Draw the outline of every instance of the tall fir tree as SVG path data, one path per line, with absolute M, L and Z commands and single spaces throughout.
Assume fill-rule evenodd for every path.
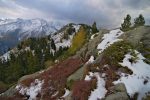
M 94 22 L 92 26 L 92 32 L 93 34 L 98 32 L 97 25 L 96 27 L 96 22 Z
M 127 15 L 124 19 L 124 22 L 121 24 L 121 28 L 119 28 L 123 31 L 128 31 L 131 27 L 131 17 L 128 13 Z
M 51 39 L 51 48 L 56 51 L 56 46 L 53 39 Z
M 145 24 L 145 20 L 142 14 L 140 14 L 139 17 L 135 18 L 134 21 L 134 27 L 141 26 L 143 26 Z

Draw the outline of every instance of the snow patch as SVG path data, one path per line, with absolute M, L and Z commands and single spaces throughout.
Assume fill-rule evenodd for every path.
M 91 39 L 91 40 L 95 38 L 95 35 L 98 35 L 100 33 L 96 33 L 92 35 L 90 39 Z
M 90 81 L 91 79 L 94 75 L 94 73 L 90 72 L 89 71 L 89 75 L 86 75 L 85 78 L 86 81 Z
M 101 78 L 99 73 L 90 73 L 90 75 L 88 76 L 95 76 L 97 79 L 97 88 L 93 91 L 91 93 L 91 95 L 90 95 L 88 100 L 96 100 L 104 98 L 106 93 L 107 93 L 107 91 L 105 87 L 105 80 L 102 78 Z M 89 80 L 90 78 L 90 77 L 86 77 L 85 80 Z
M 65 88 L 65 93 L 62 97 L 64 98 L 69 95 L 70 91 L 69 90 Z
M 75 32 L 68 36 L 68 39 L 63 39 L 64 32 L 61 32 L 56 34 L 52 34 L 52 37 L 55 43 L 56 47 L 56 48 L 58 51 L 60 46 L 63 47 L 70 47 L 72 43 L 73 35 L 74 37 L 75 33 L 79 31 L 81 25 L 74 25 L 71 27 L 75 28 Z
M 122 39 L 118 39 L 118 37 L 122 35 L 124 33 L 119 29 L 115 29 L 117 30 L 113 30 L 106 34 L 104 34 L 103 38 L 102 36 L 103 41 L 99 44 L 98 43 L 97 49 L 100 51 L 97 53 L 102 53 L 105 49 L 114 43 L 121 40 Z
M 75 27 L 75 32 L 78 32 L 80 28 L 81 25 L 73 25 L 74 29 Z
M 37 79 L 34 79 L 36 80 L 32 83 L 31 83 L 30 87 L 25 87 L 21 85 L 17 85 L 16 87 L 17 91 L 18 89 L 20 94 L 29 96 L 28 100 L 36 100 L 36 97 L 41 91 L 42 86 L 44 82 L 44 80 L 41 81 Z
M 89 57 L 91 58 L 85 63 L 87 64 L 95 62 L 94 61 L 94 56 Z
M 0 57 L 1 60 L 4 61 L 8 61 L 6 60 L 10 59 L 10 53 L 12 52 L 9 51 L 7 52 Z
M 131 97 L 134 96 L 135 92 L 136 93 L 140 94 L 138 96 L 138 100 L 142 100 L 142 98 L 146 96 L 150 91 L 150 65 L 144 62 L 143 60 L 145 59 L 140 53 L 136 51 L 138 59 L 137 60 L 135 63 L 132 63 L 128 60 L 131 59 L 132 55 L 129 53 L 125 55 L 125 58 L 124 58 L 122 63 L 120 63 L 122 66 L 127 67 L 134 72 L 133 73 L 132 75 L 128 75 L 128 76 L 123 73 L 122 74 L 120 79 L 114 82 L 114 84 L 120 83 L 124 83 L 126 87 L 128 93 Z

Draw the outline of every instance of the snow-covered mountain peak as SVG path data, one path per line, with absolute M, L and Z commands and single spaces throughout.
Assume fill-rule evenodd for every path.
M 58 24 L 57 22 L 47 22 L 46 20 L 38 18 L 36 19 L 24 19 L 19 18 L 15 19 L 0 19 L 0 32 L 1 36 L 10 35 L 14 33 L 14 32 L 18 34 L 16 35 L 19 35 L 20 40 L 21 39 L 25 39 L 29 37 L 38 37 L 48 35 L 51 33 L 55 32 L 61 28 L 62 26 L 62 24 Z M 17 32 L 16 31 L 17 29 Z
M 48 35 L 52 33 L 54 33 L 61 29 L 63 26 L 63 24 L 59 22 L 55 21 L 56 22 L 52 21 L 47 21 L 43 19 L 38 18 L 34 19 L 24 19 L 19 18 L 15 19 L 0 19 L 0 54 L 6 52 L 8 48 L 12 48 L 12 47 L 16 46 L 16 44 L 20 41 L 24 40 L 31 37 L 43 37 Z

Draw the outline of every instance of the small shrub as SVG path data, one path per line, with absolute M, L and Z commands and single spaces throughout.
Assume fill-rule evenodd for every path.
M 74 100 L 88 100 L 88 96 L 90 95 L 92 88 L 92 82 L 90 81 L 81 80 L 81 81 L 74 82 L 76 83 L 73 85 L 73 92 L 72 96 Z
M 67 88 L 70 90 L 72 90 L 72 85 L 73 87 L 74 80 L 71 79 L 68 83 L 67 81 Z
M 0 94 L 7 90 L 8 88 L 8 86 L 4 83 L 0 81 Z
M 107 58 L 109 62 L 107 63 L 110 65 L 114 65 L 119 66 L 119 64 L 118 63 L 122 61 L 124 57 L 124 55 L 128 53 L 129 52 L 131 48 L 134 48 L 131 46 L 132 45 L 127 42 L 123 41 L 121 41 L 114 43 L 114 44 L 107 48 L 104 52 L 105 58 Z
M 136 62 L 138 59 L 138 55 L 137 57 L 138 54 L 134 52 L 136 51 L 132 50 L 131 49 L 131 53 L 130 53 L 132 57 L 129 59 L 129 62 L 133 63 L 137 63 Z

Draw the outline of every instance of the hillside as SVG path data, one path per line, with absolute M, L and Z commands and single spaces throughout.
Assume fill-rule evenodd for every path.
M 59 61 L 63 60 L 69 56 L 73 54 L 79 49 L 80 49 L 86 39 L 87 38 L 83 39 L 82 38 L 87 36 L 88 35 L 87 32 L 90 31 L 90 27 L 89 26 L 85 25 L 72 24 L 68 24 L 60 29 L 60 30 L 45 37 L 39 38 L 30 38 L 26 40 L 21 42 L 18 46 L 9 51 L 2 56 L 0 58 L 0 85 L 2 85 L 2 89 L 0 86 L 0 93 L 1 93 L 11 86 L 21 77 L 28 74 L 31 74 L 38 71 L 46 68 L 53 65 Z M 70 46 L 75 44 L 76 45 L 81 45 L 79 46 L 74 46 L 73 48 Z M 80 42 L 76 41 L 76 40 L 80 38 L 81 41 Z M 89 28 L 86 29 L 86 27 L 89 27 Z M 81 42 L 82 41 L 83 41 L 82 45 Z M 80 34 L 81 32 L 81 36 Z M 83 36 L 82 34 L 83 32 Z
M 45 37 L 50 39 L 46 44 L 53 40 L 55 46 L 51 46 L 48 50 L 54 53 L 53 57 L 55 58 L 51 61 L 56 62 L 54 63 L 29 73 L 33 74 L 23 76 L 22 75 L 17 78 L 24 76 L 15 84 L 14 81 L 12 87 L 0 95 L 0 99 L 5 100 L 25 100 L 63 100 L 98 100 L 96 99 L 105 100 L 149 100 L 150 86 L 150 30 L 150 26 L 142 26 L 131 29 L 125 32 L 121 31 L 120 29 L 108 30 L 101 29 L 98 33 L 91 33 L 91 27 L 84 25 L 79 25 L 70 24 L 59 31 L 52 35 Z M 22 42 L 22 43 L 27 45 L 21 45 L 19 52 L 23 51 L 27 49 L 26 47 L 30 47 L 29 51 L 33 52 L 35 49 L 31 49 L 30 45 Z M 35 43 L 33 45 L 36 49 L 38 44 L 43 47 L 40 51 L 45 52 L 47 45 L 40 44 L 34 39 Z M 69 47 L 66 49 L 64 51 L 55 57 L 56 53 L 59 52 L 59 47 Z M 45 56 L 44 57 L 48 55 L 45 53 L 40 53 Z M 43 60 L 39 59 L 40 63 Z M 51 55 L 48 60 L 53 56 Z M 68 28 L 69 25 L 72 28 Z M 64 39 L 60 39 L 61 36 Z M 32 62 L 34 60 L 31 58 Z M 36 71 L 39 72 L 32 73 Z M 4 78 L 4 82 L 6 81 Z

